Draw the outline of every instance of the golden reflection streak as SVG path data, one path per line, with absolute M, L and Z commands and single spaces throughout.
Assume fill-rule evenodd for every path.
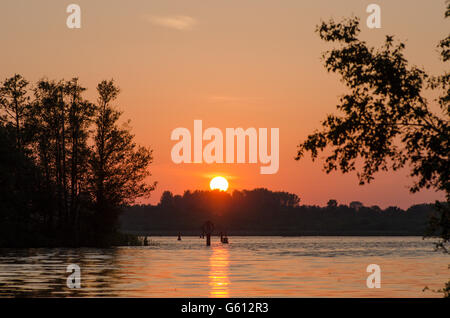
M 210 267 L 209 276 L 210 293 L 210 297 L 229 297 L 229 291 L 228 287 L 230 283 L 228 275 L 229 263 L 229 253 L 228 249 L 220 245 L 215 246 L 212 254 L 209 259 Z

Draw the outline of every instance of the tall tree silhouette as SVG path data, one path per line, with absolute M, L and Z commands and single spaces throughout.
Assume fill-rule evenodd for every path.
M 68 127 L 66 135 L 67 145 L 67 168 L 65 168 L 68 177 L 67 192 L 68 200 L 66 200 L 66 213 L 68 213 L 68 222 L 71 226 L 76 237 L 76 241 L 78 241 L 81 211 L 86 203 L 84 197 L 88 189 L 86 184 L 88 179 L 88 161 L 91 154 L 88 144 L 89 132 L 89 128 L 92 123 L 95 108 L 93 104 L 83 98 L 81 93 L 86 90 L 78 84 L 78 78 L 74 78 L 64 84 L 64 92 L 66 97 L 67 111 L 67 121 Z
M 4 113 L 2 121 L 8 122 L 15 128 L 16 142 L 17 149 L 21 148 L 24 123 L 27 109 L 29 105 L 29 97 L 27 93 L 27 87 L 29 83 L 20 75 L 17 74 L 12 77 L 5 80 L 0 88 L 0 106 Z
M 328 116 L 322 123 L 322 129 L 315 132 L 299 145 L 296 160 L 300 160 L 306 152 L 310 152 L 313 160 L 327 147 L 332 151 L 325 161 L 325 171 L 340 170 L 345 173 L 356 169 L 356 163 L 359 159 L 364 165 L 357 173 L 361 184 L 371 181 L 377 171 L 391 169 L 396 170 L 407 165 L 411 167 L 411 175 L 417 180 L 410 188 L 412 192 L 431 187 L 445 192 L 449 200 L 450 189 L 449 136 L 450 138 L 449 119 L 450 110 L 449 101 L 449 73 L 435 77 L 429 76 L 424 70 L 409 65 L 403 53 L 405 47 L 404 43 L 396 43 L 393 36 L 387 36 L 384 45 L 378 50 L 357 39 L 360 31 L 358 17 L 338 22 L 324 22 L 316 28 L 320 38 L 328 42 L 337 42 L 340 46 L 324 53 L 323 57 L 327 71 L 338 73 L 350 92 L 342 97 L 337 107 L 341 114 Z M 437 101 L 440 107 L 440 112 L 431 112 L 430 103 L 423 95 L 427 88 L 441 90 L 441 96 Z M 444 241 L 448 243 L 449 215 L 448 208 L 442 209 L 439 232 Z M 442 61 L 449 61 L 449 36 L 440 43 Z M 445 15 L 450 16 L 450 3 Z
M 97 233 L 109 235 L 117 224 L 118 208 L 124 205 L 132 203 L 136 198 L 148 195 L 154 188 L 156 184 L 147 184 L 145 179 L 151 174 L 148 168 L 153 159 L 152 150 L 136 145 L 133 141 L 133 137 L 127 124 L 120 127 L 118 123 L 121 114 L 112 104 L 119 92 L 119 88 L 112 81 L 103 81 L 96 87 L 99 95 L 95 115 L 95 126 L 94 147 L 90 162 L 90 181 L 92 193 L 95 204 L 95 224 Z
M 384 44 L 381 49 L 370 48 L 365 42 L 358 39 L 359 31 L 359 19 L 355 18 L 337 22 L 331 20 L 318 26 L 316 30 L 322 40 L 329 42 L 337 42 L 340 46 L 323 54 L 325 66 L 329 72 L 338 73 L 350 92 L 342 97 L 337 107 L 341 115 L 329 115 L 322 123 L 322 129 L 310 135 L 298 147 L 296 160 L 300 160 L 306 152 L 310 152 L 313 160 L 327 147 L 331 149 L 331 154 L 326 158 L 325 167 L 327 173 L 337 169 L 345 173 L 356 170 L 356 161 L 361 160 L 363 164 L 362 169 L 357 172 L 360 184 L 370 182 L 379 170 L 398 169 L 407 165 L 411 168 L 411 174 L 416 180 L 410 188 L 412 192 L 429 187 L 446 192 L 447 202 L 435 204 L 440 215 L 432 217 L 427 235 L 440 237 L 437 247 L 446 252 L 450 237 L 450 171 L 449 154 L 450 76 L 448 72 L 439 76 L 430 76 L 422 69 L 409 65 L 403 53 L 405 45 L 394 41 L 394 36 L 387 36 Z M 436 100 L 441 112 L 431 112 L 430 103 L 423 95 L 426 89 L 438 90 L 441 96 Z M 450 35 L 439 43 L 442 61 L 447 63 L 450 58 Z M 450 296 L 450 281 L 443 290 L 445 296 Z M 450 17 L 450 3 L 448 3 L 445 17 Z
M 145 178 L 150 175 L 148 167 L 152 160 L 152 150 L 135 145 L 128 126 L 120 127 L 118 122 L 120 115 L 111 104 L 118 92 L 112 81 L 99 83 L 99 102 L 97 106 L 83 97 L 84 89 L 75 77 L 69 81 L 39 80 L 31 91 L 28 86 L 28 82 L 18 74 L 0 83 L 0 194 L 0 246 L 101 245 L 122 244 L 122 236 L 117 235 L 117 215 L 124 205 L 132 203 L 136 198 L 149 194 L 155 184 L 147 185 Z

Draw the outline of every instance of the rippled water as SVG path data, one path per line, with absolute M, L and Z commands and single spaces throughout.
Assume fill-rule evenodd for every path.
M 173 237 L 156 237 L 151 239 L 151 247 L 125 247 L 106 249 L 82 248 L 78 249 L 0 249 L 0 296 L 90 296 L 159 297 L 380 297 L 441 297 L 441 294 L 421 290 L 426 286 L 436 289 L 441 288 L 450 277 L 450 256 L 433 251 L 433 242 L 417 237 L 230 237 L 230 244 L 222 245 L 215 237 L 211 247 L 204 246 L 205 241 L 197 237 L 186 237 L 180 242 Z M 366 287 L 366 280 L 369 274 L 365 270 L 369 264 L 378 264 L 381 268 L 381 289 L 370 289 Z M 69 289 L 66 284 L 68 275 L 66 269 L 69 264 L 78 264 L 81 269 L 81 289 Z

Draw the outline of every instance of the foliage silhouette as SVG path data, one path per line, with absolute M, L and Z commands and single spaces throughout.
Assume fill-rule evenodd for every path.
M 394 36 L 387 36 L 383 47 L 377 50 L 358 39 L 359 31 L 359 18 L 353 18 L 337 23 L 332 20 L 319 25 L 316 31 L 322 39 L 328 42 L 337 42 L 341 46 L 323 54 L 325 65 L 328 71 L 338 73 L 349 90 L 340 100 L 337 108 L 343 115 L 330 115 L 322 123 L 322 129 L 308 136 L 306 140 L 299 145 L 296 160 L 300 160 L 306 152 L 310 152 L 313 159 L 317 158 L 319 153 L 328 147 L 331 151 L 325 162 L 325 169 L 328 173 L 334 170 L 339 170 L 345 173 L 356 170 L 357 163 L 362 162 L 362 167 L 357 173 L 361 185 L 371 181 L 378 170 L 398 169 L 407 165 L 411 167 L 411 175 L 417 180 L 410 188 L 412 192 L 431 187 L 445 192 L 449 198 L 450 188 L 449 177 L 450 169 L 448 144 L 450 133 L 448 122 L 450 112 L 449 99 L 449 77 L 448 73 L 435 77 L 429 76 L 424 70 L 409 65 L 403 54 L 404 44 L 394 42 Z M 441 95 L 437 102 L 441 111 L 439 115 L 430 110 L 430 104 L 422 95 L 427 88 L 442 91 Z M 442 60 L 448 62 L 449 36 L 440 43 Z M 448 242 L 448 229 L 441 228 L 440 233 L 445 234 L 442 239 Z M 448 211 L 441 214 L 442 218 L 448 218 Z M 446 15 L 450 13 L 450 3 Z
M 410 188 L 412 193 L 424 188 L 433 188 L 446 193 L 447 202 L 435 204 L 440 216 L 432 216 L 427 235 L 441 237 L 436 246 L 446 252 L 450 237 L 450 171 L 449 154 L 450 76 L 448 72 L 438 76 L 431 76 L 418 67 L 410 66 L 403 53 L 406 45 L 394 41 L 394 36 L 387 36 L 384 44 L 379 50 L 369 46 L 363 41 L 359 40 L 359 19 L 354 18 L 336 22 L 331 20 L 318 26 L 316 30 L 322 40 L 329 42 L 337 42 L 339 47 L 324 53 L 323 57 L 326 69 L 340 75 L 349 92 L 342 97 L 337 107 L 341 115 L 329 115 L 322 123 L 322 129 L 311 134 L 298 147 L 296 160 L 300 160 L 309 151 L 314 161 L 327 147 L 331 152 L 326 158 L 324 166 L 327 173 L 337 169 L 345 173 L 356 170 L 360 184 L 370 182 L 379 170 L 397 169 L 407 166 L 411 168 L 411 176 L 416 180 Z M 438 44 L 443 63 L 450 59 L 450 34 Z M 439 107 L 439 112 L 431 111 L 431 103 L 423 96 L 426 90 L 438 91 L 440 95 L 435 102 Z M 450 16 L 450 3 L 447 1 L 446 18 Z M 355 167 L 362 162 L 361 170 Z
M 259 189 L 228 192 L 215 191 L 185 191 L 183 195 L 174 195 L 167 190 L 162 194 L 160 202 L 157 206 L 145 205 L 137 205 L 128 207 L 121 217 L 122 228 L 125 232 L 143 235 L 175 235 L 180 231 L 185 235 L 201 235 L 201 225 L 208 220 L 212 221 L 216 227 L 216 233 L 225 232 L 230 235 L 421 235 L 426 228 L 428 218 L 435 212 L 432 204 L 415 205 L 405 211 L 397 207 L 392 207 L 382 210 L 378 207 L 366 207 L 359 202 L 351 207 L 343 204 L 338 205 L 337 200 L 330 200 L 326 207 L 300 205 L 300 199 L 297 195 L 285 192 L 276 192 L 259 188 Z
M 99 99 L 95 104 L 83 98 L 84 87 L 80 86 L 77 78 L 67 81 L 53 81 L 46 79 L 39 80 L 31 91 L 27 82 L 21 75 L 15 75 L 0 84 L 0 165 L 2 172 L 0 187 L 0 200 L 2 207 L 0 214 L 0 246 L 52 246 L 109 245 L 119 243 L 118 224 L 118 214 L 124 205 L 134 202 L 137 197 L 149 195 L 155 184 L 148 185 L 145 179 L 150 176 L 148 167 L 152 161 L 152 150 L 135 145 L 129 126 L 120 127 L 118 123 L 121 113 L 115 110 L 112 103 L 119 91 L 113 81 L 103 81 L 98 86 Z

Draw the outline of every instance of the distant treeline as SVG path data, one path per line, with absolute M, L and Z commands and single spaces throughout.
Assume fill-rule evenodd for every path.
M 149 173 L 148 166 L 152 160 L 152 150 L 135 145 L 129 126 L 118 123 L 121 114 L 113 104 L 119 92 L 113 81 L 103 81 L 97 85 L 97 102 L 90 102 L 83 97 L 84 88 L 79 84 L 78 79 L 56 81 L 45 79 L 38 81 L 33 87 L 19 74 L 0 82 L 0 247 L 65 246 L 105 246 L 128 243 L 128 238 L 118 233 L 118 217 L 122 206 L 133 203 L 135 198 L 148 194 L 154 187 L 144 182 Z
M 285 192 L 275 192 L 261 188 L 252 190 L 236 191 L 229 193 L 216 191 L 187 191 L 182 195 L 174 195 L 168 191 L 164 192 L 158 205 L 135 205 L 127 208 L 121 217 L 121 227 L 123 232 L 145 235 L 175 235 L 180 232 L 184 235 L 200 235 L 202 224 L 208 219 L 215 224 L 215 233 L 226 232 L 230 235 L 425 235 L 430 215 L 435 213 L 433 204 L 425 204 L 415 205 L 406 210 L 395 207 L 382 209 L 377 206 L 366 207 L 361 202 L 355 201 L 348 205 L 340 204 L 335 200 L 329 200 L 326 207 L 300 205 L 300 199 L 297 195 Z

